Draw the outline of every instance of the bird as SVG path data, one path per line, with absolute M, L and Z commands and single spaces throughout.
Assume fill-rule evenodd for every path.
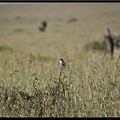
M 110 44 L 110 48 L 111 56 L 112 57 L 114 53 L 114 41 L 111 35 L 110 29 L 108 27 L 107 29 L 108 35 L 108 39 Z
M 66 66 L 66 64 L 64 60 L 62 59 L 60 59 L 60 62 L 61 66 L 65 68 Z

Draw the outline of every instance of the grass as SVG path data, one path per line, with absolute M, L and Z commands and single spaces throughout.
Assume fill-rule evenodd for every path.
M 88 43 L 96 41 L 95 46 L 97 42 L 102 41 L 106 33 L 106 28 L 109 26 L 113 34 L 119 35 L 119 5 L 114 3 L 110 4 L 82 4 L 69 4 L 71 5 L 64 4 L 56 5 L 58 4 L 30 5 L 0 5 L 0 11 L 2 11 L 0 19 L 0 78 L 0 117 L 120 117 L 120 68 L 119 49 L 115 49 L 114 58 L 112 61 L 109 52 L 105 54 L 104 51 L 101 51 L 85 48 Z M 48 27 L 46 31 L 42 33 L 38 30 L 37 25 L 43 19 L 48 20 Z M 60 58 L 64 59 L 67 64 L 67 69 L 61 68 L 59 61 Z M 61 9 L 66 11 L 61 13 Z M 67 21 L 72 20 L 71 24 Z M 77 10 L 80 12 L 75 12 Z M 73 18 L 77 20 L 76 22 Z

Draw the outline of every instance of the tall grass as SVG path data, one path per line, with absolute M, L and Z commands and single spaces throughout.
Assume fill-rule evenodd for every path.
M 81 62 L 76 60 L 77 62 L 70 61 L 72 62 L 67 61 L 67 69 L 61 68 L 60 66 L 56 69 L 51 71 L 51 67 L 55 67 L 53 58 L 46 62 L 45 58 L 44 61 L 42 57 L 41 61 L 36 56 L 34 59 L 30 56 L 19 55 L 15 55 L 16 53 L 6 56 L 3 55 L 3 51 L 1 54 L 4 58 L 2 58 L 1 70 L 0 101 L 0 106 L 1 108 L 0 113 L 1 117 L 60 117 L 120 117 L 120 106 L 119 101 L 120 97 L 119 93 L 120 91 L 119 86 L 120 88 L 120 69 L 119 60 L 111 60 L 109 55 L 101 57 L 97 51 L 87 59 Z M 41 67 L 36 68 L 40 62 L 43 64 Z M 5 57 L 7 59 L 5 63 Z

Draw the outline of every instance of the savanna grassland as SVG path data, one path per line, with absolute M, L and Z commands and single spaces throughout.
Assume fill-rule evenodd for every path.
M 120 54 L 120 49 L 115 48 L 113 60 L 111 59 L 110 52 L 106 53 L 103 51 L 88 49 L 85 46 L 93 41 L 101 41 L 107 33 L 107 27 L 109 27 L 114 35 L 120 35 L 120 3 L 51 3 L 23 4 L 0 4 L 0 117 L 120 117 L 120 62 L 119 58 Z M 46 20 L 48 24 L 46 31 L 44 32 L 39 31 L 38 27 L 42 20 Z M 67 65 L 66 69 L 62 68 L 59 63 L 60 58 L 64 59 Z

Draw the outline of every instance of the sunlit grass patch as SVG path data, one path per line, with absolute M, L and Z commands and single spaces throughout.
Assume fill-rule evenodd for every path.
M 30 62 L 36 60 L 43 62 L 47 62 L 52 61 L 55 59 L 53 58 L 48 56 L 44 56 L 38 53 L 39 54 L 33 55 L 35 54 L 29 54 L 29 60 Z

